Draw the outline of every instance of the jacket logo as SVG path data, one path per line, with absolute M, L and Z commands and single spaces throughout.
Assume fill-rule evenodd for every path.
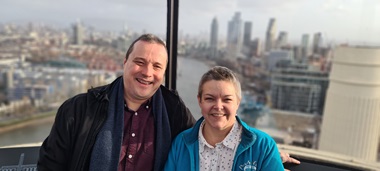
M 242 165 L 239 166 L 240 169 L 244 171 L 256 171 L 257 167 L 257 162 L 255 161 L 251 163 L 252 162 L 248 161 Z

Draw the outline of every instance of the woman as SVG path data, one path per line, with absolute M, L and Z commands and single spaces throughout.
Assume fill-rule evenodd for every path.
M 165 170 L 179 170 L 184 171 L 189 170 L 193 171 L 202 170 L 238 170 L 267 171 L 282 171 L 284 170 L 276 144 L 272 138 L 265 133 L 250 127 L 237 116 L 237 112 L 241 98 L 241 90 L 240 83 L 232 71 L 225 67 L 215 66 L 202 76 L 198 89 L 198 101 L 203 117 L 198 120 L 194 127 L 187 130 L 178 135 L 172 145 L 165 168 Z

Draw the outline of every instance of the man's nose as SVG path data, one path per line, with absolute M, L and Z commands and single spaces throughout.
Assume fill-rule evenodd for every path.
M 152 75 L 153 71 L 153 67 L 149 65 L 145 65 L 147 66 L 143 67 L 142 74 L 145 76 L 150 77 Z

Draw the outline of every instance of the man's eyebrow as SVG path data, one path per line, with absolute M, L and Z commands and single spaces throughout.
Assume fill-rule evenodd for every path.
M 146 61 L 146 59 L 141 57 L 135 57 L 134 60 L 141 60 Z
M 152 63 L 155 65 L 165 65 L 163 63 L 157 62 Z

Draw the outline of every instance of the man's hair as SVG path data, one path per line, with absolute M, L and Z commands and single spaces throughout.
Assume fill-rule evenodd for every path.
M 167 53 L 166 45 L 165 42 L 158 37 L 158 36 L 151 34 L 144 34 L 142 35 L 132 42 L 132 43 L 129 47 L 126 53 L 126 55 L 125 59 L 127 60 L 130 54 L 132 53 L 134 45 L 135 45 L 135 43 L 141 40 L 142 41 L 152 43 L 156 43 L 164 46 Z
M 207 72 L 203 75 L 199 83 L 198 92 L 198 97 L 201 98 L 202 96 L 202 86 L 207 82 L 212 80 L 221 81 L 226 81 L 230 82 L 234 85 L 236 92 L 236 94 L 239 100 L 241 99 L 241 86 L 239 81 L 234 72 L 227 68 L 222 66 L 216 66 L 212 68 Z

